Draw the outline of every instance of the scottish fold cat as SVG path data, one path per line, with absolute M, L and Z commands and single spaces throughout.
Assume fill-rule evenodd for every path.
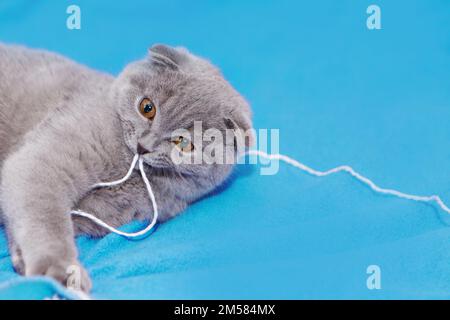
M 130 64 L 116 77 L 87 68 L 59 55 L 45 51 L 0 44 L 0 218 L 6 229 L 13 264 L 17 272 L 27 276 L 47 275 L 65 284 L 68 276 L 67 269 L 72 266 L 79 266 L 81 271 L 81 289 L 88 292 L 92 286 L 88 274 L 80 265 L 74 239 L 78 233 L 98 237 L 106 234 L 106 230 L 81 217 L 70 216 L 70 210 L 76 208 L 93 214 L 114 227 L 118 227 L 135 219 L 151 219 L 152 206 L 137 170 L 125 185 L 89 192 L 90 186 L 97 182 L 117 180 L 125 174 L 136 152 L 144 157 L 146 173 L 153 187 L 158 204 L 161 222 L 177 215 L 191 203 L 209 193 L 226 179 L 232 168 L 232 164 L 208 163 L 174 163 L 170 155 L 175 148 L 187 157 L 201 149 L 190 137 L 179 136 L 174 139 L 172 133 L 178 129 L 192 130 L 194 121 L 201 121 L 203 130 L 214 128 L 223 132 L 229 129 L 246 131 L 252 127 L 250 107 L 225 79 L 217 68 L 207 61 L 190 53 L 185 49 L 155 44 L 144 59 Z

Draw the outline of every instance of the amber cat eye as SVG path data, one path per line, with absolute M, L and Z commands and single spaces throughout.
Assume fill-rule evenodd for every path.
M 154 103 L 148 98 L 143 98 L 140 103 L 139 108 L 140 113 L 146 118 L 151 120 L 155 117 L 156 113 L 156 107 Z
M 184 137 L 180 136 L 173 140 L 173 142 L 181 151 L 185 152 L 189 152 L 193 150 L 194 148 L 194 146 L 190 140 Z

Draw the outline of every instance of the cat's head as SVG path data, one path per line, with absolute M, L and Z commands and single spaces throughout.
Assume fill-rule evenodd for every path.
M 252 127 L 250 107 L 237 91 L 224 79 L 220 71 L 209 62 L 190 53 L 185 48 L 174 48 L 163 45 L 156 45 L 150 48 L 148 57 L 128 65 L 115 81 L 113 88 L 114 99 L 122 125 L 125 141 L 131 152 L 141 154 L 148 166 L 164 174 L 175 173 L 185 179 L 193 180 L 207 192 L 222 182 L 229 174 L 232 166 L 229 162 L 230 143 L 236 145 L 236 139 L 226 139 L 232 129 L 236 133 L 248 132 Z M 204 156 L 199 163 L 199 153 L 205 155 L 205 148 L 209 148 L 208 155 L 223 150 L 225 154 L 221 161 L 212 162 Z M 208 132 L 221 133 L 224 139 L 210 138 L 208 142 L 197 136 Z M 238 146 L 232 145 L 232 150 L 236 152 Z M 215 155 L 216 160 L 222 158 Z

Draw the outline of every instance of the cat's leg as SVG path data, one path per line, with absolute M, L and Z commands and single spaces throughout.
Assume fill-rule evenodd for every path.
M 68 280 L 79 285 L 78 289 L 89 291 L 92 286 L 86 271 L 80 265 L 74 239 L 73 225 L 69 212 L 74 203 L 91 182 L 87 181 L 82 182 L 75 180 L 77 167 L 63 162 L 61 158 L 52 158 L 32 146 L 26 145 L 5 160 L 1 173 L 2 207 L 12 242 L 11 241 L 12 256 L 15 264 L 26 276 L 43 275 L 49 276 L 66 285 Z

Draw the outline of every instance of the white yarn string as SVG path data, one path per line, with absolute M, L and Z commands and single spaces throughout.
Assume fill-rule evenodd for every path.
M 250 150 L 246 153 L 249 155 L 256 155 L 271 160 L 281 160 L 313 176 L 322 177 L 341 172 L 346 172 L 355 178 L 368 186 L 374 191 L 381 194 L 391 195 L 396 197 L 419 202 L 434 202 L 443 210 L 448 213 L 450 213 L 450 209 L 438 195 L 426 196 L 421 196 L 404 193 L 396 190 L 382 188 L 376 185 L 374 182 L 355 171 L 352 167 L 345 165 L 334 168 L 327 171 L 317 171 L 303 164 L 296 160 L 284 155 L 278 154 L 268 154 L 262 151 L 256 150 Z
M 100 219 L 91 214 L 78 210 L 74 210 L 70 212 L 73 215 L 84 217 L 89 219 L 95 223 L 105 228 L 111 232 L 115 233 L 124 237 L 128 239 L 141 239 L 147 236 L 153 229 L 157 222 L 158 216 L 158 212 L 157 203 L 152 189 L 149 181 L 144 171 L 143 158 L 140 158 L 139 155 L 135 155 L 130 168 L 126 175 L 122 179 L 112 182 L 98 183 L 92 186 L 92 189 L 103 187 L 109 187 L 118 185 L 123 183 L 129 179 L 132 174 L 137 162 L 139 162 L 139 170 L 146 187 L 147 191 L 152 203 L 153 209 L 153 216 L 151 221 L 149 225 L 140 231 L 132 233 L 123 232 L 109 225 Z
M 123 183 L 129 179 L 132 174 L 139 159 L 139 155 L 135 155 L 132 161 L 132 163 L 126 175 L 122 178 L 118 180 L 110 182 L 103 182 L 95 184 L 90 188 L 93 189 L 104 187 L 110 187 L 118 185 Z
M 420 202 L 429 203 L 434 202 L 444 211 L 450 214 L 450 209 L 438 195 L 426 196 L 421 196 L 404 193 L 393 189 L 387 189 L 377 186 L 374 182 L 355 171 L 352 167 L 345 165 L 334 168 L 327 171 L 317 171 L 285 155 L 279 154 L 268 154 L 265 152 L 257 150 L 249 150 L 244 154 L 258 156 L 270 160 L 281 160 L 313 176 L 322 177 L 334 174 L 340 172 L 346 172 L 356 179 L 368 186 L 375 192 L 382 194 L 389 195 L 404 199 Z M 71 214 L 84 217 L 105 228 L 111 232 L 115 233 L 129 239 L 141 239 L 147 236 L 152 230 L 157 223 L 158 215 L 157 203 L 149 181 L 145 173 L 143 159 L 139 155 L 135 155 L 130 168 L 126 175 L 122 179 L 115 181 L 98 183 L 92 186 L 92 189 L 103 187 L 109 187 L 118 185 L 124 183 L 130 178 L 137 163 L 143 180 L 152 203 L 153 209 L 153 218 L 149 225 L 140 231 L 132 233 L 123 232 L 109 225 L 100 219 L 88 213 L 77 210 L 70 211 Z

